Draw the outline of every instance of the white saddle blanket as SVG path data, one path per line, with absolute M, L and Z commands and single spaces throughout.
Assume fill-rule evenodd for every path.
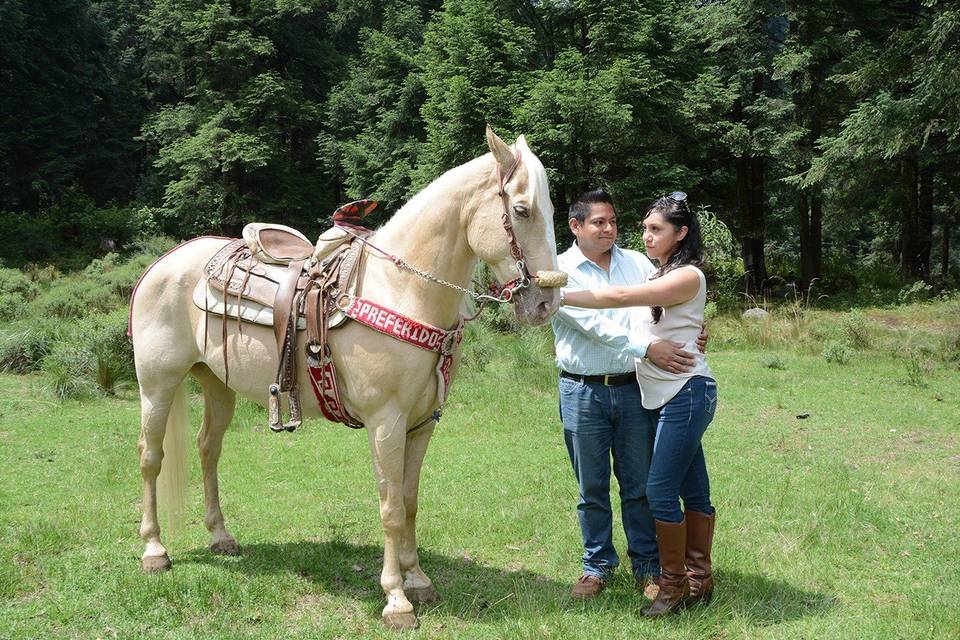
M 238 302 L 237 298 L 233 295 L 225 304 L 223 292 L 211 287 L 206 279 L 201 279 L 195 288 L 193 294 L 193 302 L 199 308 L 217 316 L 225 316 L 229 318 L 237 318 L 250 323 L 273 327 L 273 309 L 243 298 Z M 337 310 L 329 315 L 327 326 L 332 329 L 341 326 L 349 317 Z M 297 329 L 303 331 L 306 327 L 306 320 L 301 315 L 297 322 Z

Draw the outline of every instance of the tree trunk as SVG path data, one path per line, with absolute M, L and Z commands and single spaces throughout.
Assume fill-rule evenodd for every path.
M 941 257 L 941 276 L 945 284 L 949 278 L 950 237 L 952 230 L 952 215 L 948 212 L 944 217 L 942 222 Z
M 901 208 L 900 233 L 899 243 L 900 247 L 900 264 L 903 275 L 912 279 L 923 277 L 920 268 L 918 235 L 919 231 L 919 173 L 917 160 L 913 156 L 901 160 L 901 174 L 903 179 L 904 195 L 904 202 Z
M 798 213 L 800 232 L 801 290 L 807 291 L 814 281 L 821 276 L 822 264 L 822 199 L 818 196 L 809 196 L 801 191 L 798 203 Z
M 764 179 L 765 163 L 762 157 L 745 158 L 744 180 L 746 192 L 743 196 L 743 224 L 742 253 L 747 274 L 746 291 L 752 295 L 761 293 L 767 278 L 764 249 L 765 230 L 764 225 Z
M 930 166 L 923 166 L 919 168 L 918 217 L 917 250 L 918 268 L 922 278 L 929 282 L 931 273 L 931 253 L 933 241 L 932 235 L 933 231 L 933 208 L 934 196 L 933 171 Z

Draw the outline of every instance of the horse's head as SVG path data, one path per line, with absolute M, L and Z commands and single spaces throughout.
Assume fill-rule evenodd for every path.
M 534 277 L 538 271 L 553 271 L 557 270 L 556 243 L 553 222 L 554 209 L 549 194 L 548 180 L 543 166 L 527 145 L 522 135 L 517 139 L 513 150 L 488 127 L 487 139 L 494 163 L 491 182 L 492 188 L 485 191 L 468 230 L 468 242 L 478 257 L 488 264 L 501 284 L 520 279 L 520 285 L 512 296 L 517 320 L 526 324 L 542 324 L 555 312 L 559 305 L 559 289 L 541 288 Z

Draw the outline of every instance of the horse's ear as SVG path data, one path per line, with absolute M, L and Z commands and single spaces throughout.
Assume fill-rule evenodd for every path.
M 510 168 L 514 163 L 515 157 L 513 152 L 507 144 L 495 134 L 489 125 L 486 126 L 486 136 L 489 148 L 499 165 L 506 170 Z

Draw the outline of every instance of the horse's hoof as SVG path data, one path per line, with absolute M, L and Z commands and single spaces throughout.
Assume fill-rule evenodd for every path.
M 438 601 L 439 599 L 437 592 L 432 586 L 420 587 L 412 587 L 404 588 L 404 592 L 409 601 L 419 603 L 432 603 Z
M 411 630 L 417 628 L 418 622 L 416 615 L 413 613 L 392 613 L 383 615 L 384 626 L 388 629 L 395 630 Z
M 167 555 L 163 555 L 161 556 L 144 556 L 141 562 L 143 572 L 153 573 L 171 570 L 171 561 Z
M 219 541 L 210 545 L 210 549 L 212 553 L 220 555 L 235 556 L 240 555 L 240 549 L 238 543 L 232 539 L 228 539 Z

